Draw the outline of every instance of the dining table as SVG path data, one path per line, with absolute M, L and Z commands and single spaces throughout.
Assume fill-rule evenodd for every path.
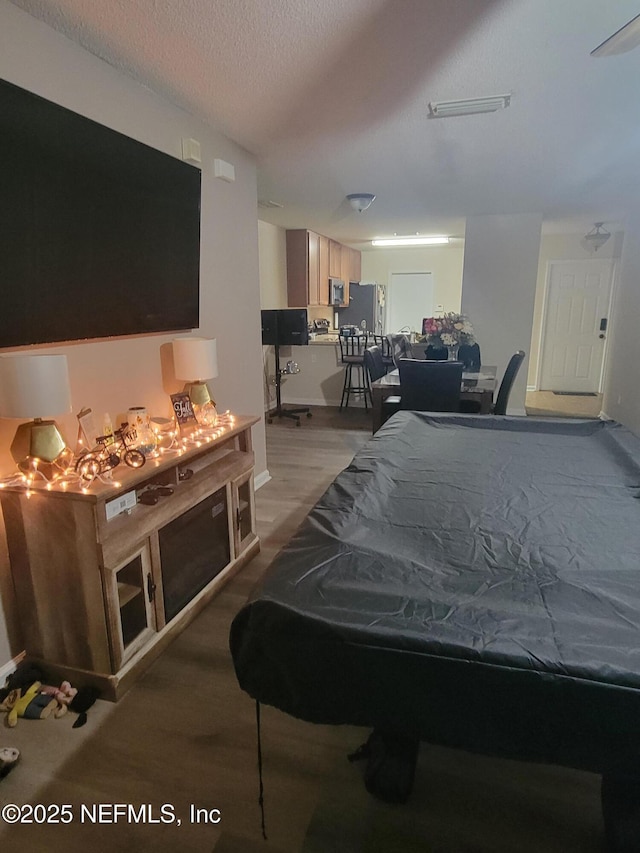
M 476 371 L 464 371 L 462 375 L 461 400 L 475 401 L 480 405 L 478 414 L 490 414 L 496 383 L 497 366 L 483 365 Z M 399 370 L 396 368 L 370 384 L 373 417 L 372 422 L 372 430 L 374 434 L 383 424 L 383 402 L 387 397 L 401 394 Z

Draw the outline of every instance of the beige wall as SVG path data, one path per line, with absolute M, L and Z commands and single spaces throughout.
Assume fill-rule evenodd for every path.
M 603 409 L 608 416 L 620 422 L 640 437 L 640 396 L 637 391 L 640 360 L 640 335 L 638 331 L 638 319 L 640 315 L 640 209 L 628 216 L 625 225 L 625 235 L 621 255 L 619 272 L 614 289 L 614 302 L 609 333 L 609 347 L 605 369 L 606 373 Z
M 435 247 L 397 248 L 372 248 L 362 252 L 362 280 L 390 285 L 393 273 L 420 272 L 431 272 L 434 290 L 434 307 L 441 304 L 445 311 L 460 311 L 464 249 L 462 241 L 448 246 Z
M 283 228 L 258 220 L 259 262 L 260 300 L 262 309 L 278 309 L 287 307 L 286 237 L 286 232 Z
M 467 219 L 462 297 L 462 309 L 472 321 L 481 349 L 484 364 L 497 365 L 498 377 L 502 376 L 510 358 L 519 349 L 527 350 L 531 337 L 542 218 L 540 214 L 525 214 L 472 216 Z M 525 414 L 526 370 L 523 365 L 515 381 L 509 400 L 509 411 L 515 414 Z
M 173 156 L 180 157 L 182 136 L 200 140 L 203 160 L 201 250 L 201 327 L 198 334 L 217 338 L 219 375 L 210 385 L 220 408 L 229 408 L 237 413 L 260 414 L 263 406 L 260 349 L 256 173 L 254 160 L 248 153 L 216 131 L 135 82 L 4 0 L 0 0 L 0 77 L 14 83 Z M 58 419 L 69 444 L 74 445 L 77 432 L 75 413 L 86 405 L 100 415 L 108 411 L 114 419 L 131 405 L 146 405 L 152 414 L 167 415 L 170 411 L 169 393 L 181 387 L 161 367 L 161 347 L 165 352 L 172 335 L 155 335 L 93 342 L 79 342 L 39 348 L 43 352 L 67 353 L 74 414 Z M 18 422 L 0 419 L 0 477 L 14 470 L 7 449 Z M 9 615 L 7 632 L 0 613 L 0 667 L 17 650 Z M 253 429 L 257 474 L 267 469 L 264 423 Z M 221 158 L 235 165 L 236 183 L 225 183 L 213 177 L 213 157 Z M 0 550 L 0 585 L 5 612 L 11 609 L 11 593 L 6 554 Z
M 583 234 L 561 234 L 543 235 L 541 240 L 536 287 L 528 375 L 528 388 L 535 388 L 539 363 L 543 313 L 545 304 L 548 270 L 548 266 L 551 261 L 570 260 L 585 260 L 593 257 L 619 260 L 623 241 L 623 232 L 618 232 L 595 254 L 583 246 Z

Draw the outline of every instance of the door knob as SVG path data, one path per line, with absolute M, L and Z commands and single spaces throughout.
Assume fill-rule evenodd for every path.
M 604 334 L 600 334 L 599 337 L 600 339 L 604 339 L 605 337 L 605 335 Z

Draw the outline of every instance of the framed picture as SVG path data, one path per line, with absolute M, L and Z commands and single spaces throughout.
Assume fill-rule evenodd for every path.
M 189 425 L 196 425 L 197 421 L 190 399 L 189 394 L 185 392 L 170 395 L 175 416 L 180 428 Z

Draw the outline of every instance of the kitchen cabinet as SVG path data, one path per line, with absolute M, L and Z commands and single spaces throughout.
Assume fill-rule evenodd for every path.
M 95 685 L 106 699 L 116 700 L 234 574 L 260 550 L 256 533 L 251 428 L 259 418 L 239 415 L 217 437 L 174 450 L 133 470 L 122 463 L 114 470 L 114 482 L 95 482 L 86 490 L 72 483 L 65 489 L 5 487 L 0 496 L 7 537 L 10 564 L 24 645 L 29 659 L 40 664 L 57 681 L 68 679 L 74 686 Z M 119 507 L 124 496 L 157 485 L 171 486 L 173 493 L 162 497 L 154 504 L 136 503 L 129 511 L 109 517 L 111 507 Z
M 346 307 L 349 298 L 348 287 L 350 281 L 359 282 L 361 277 L 361 253 L 332 239 L 305 229 L 291 229 L 286 232 L 287 284 L 288 307 L 316 307 L 334 305 L 330 301 L 329 278 L 336 278 L 345 281 L 344 301 L 339 305 Z
M 328 250 L 327 239 L 314 232 L 300 229 L 286 231 L 287 286 L 288 302 L 289 307 L 316 307 L 328 304 Z
M 329 239 L 329 277 L 342 278 L 342 245 L 338 242 L 332 239 Z

